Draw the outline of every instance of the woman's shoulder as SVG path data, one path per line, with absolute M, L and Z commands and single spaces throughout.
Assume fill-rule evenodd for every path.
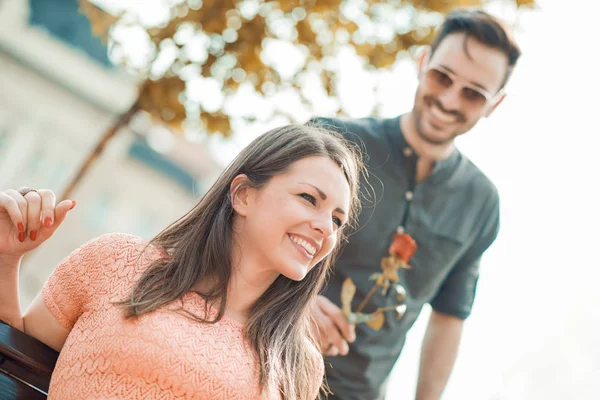
M 160 252 L 147 241 L 136 236 L 119 233 L 110 233 L 91 239 L 72 252 L 56 267 L 43 289 L 43 295 L 46 303 L 53 313 L 65 327 L 71 328 L 85 309 L 98 307 L 99 303 L 103 307 L 107 300 L 118 299 L 124 295 L 148 266 L 159 257 Z
M 108 233 L 90 240 L 84 244 L 77 250 L 80 259 L 91 259 L 93 264 L 102 269 L 105 273 L 117 270 L 123 272 L 128 272 L 134 274 L 141 272 L 147 268 L 153 261 L 164 256 L 164 252 L 147 240 L 130 234 L 122 233 Z
M 92 239 L 85 244 L 96 244 L 102 246 L 107 246 L 118 247 L 120 246 L 125 247 L 133 245 L 148 244 L 148 241 L 137 236 L 125 233 L 115 232 L 111 233 L 107 233 Z
M 123 257 L 148 251 L 151 252 L 159 252 L 158 248 L 153 245 L 147 240 L 131 234 L 123 233 L 108 233 L 90 240 L 82 245 L 79 249 L 80 252 L 85 253 L 90 253 L 96 255 L 105 255 L 121 256 Z

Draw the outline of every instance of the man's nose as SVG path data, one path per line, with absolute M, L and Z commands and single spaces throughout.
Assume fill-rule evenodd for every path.
M 458 109 L 461 102 L 461 90 L 462 88 L 455 84 L 445 89 L 440 93 L 438 94 L 437 99 L 442 107 L 443 111 L 450 112 L 454 111 Z

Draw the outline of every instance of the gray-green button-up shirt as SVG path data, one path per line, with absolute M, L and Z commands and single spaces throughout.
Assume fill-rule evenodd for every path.
M 446 160 L 437 162 L 431 175 L 420 183 L 415 184 L 417 156 L 407 143 L 400 129 L 400 117 L 388 119 L 367 118 L 347 121 L 319 118 L 310 121 L 342 133 L 345 137 L 363 146 L 368 156 L 367 165 L 370 175 L 368 179 L 375 193 L 375 204 L 363 204 L 358 231 L 351 235 L 335 265 L 334 273 L 324 294 L 339 306 L 342 282 L 350 276 L 358 288 L 353 303 L 353 311 L 374 285 L 369 277 L 380 270 L 380 260 L 386 256 L 394 234 L 400 224 L 416 240 L 418 248 L 410 263 L 414 269 L 399 269 L 400 284 L 405 288 L 407 311 L 401 319 L 397 320 L 393 311 L 387 312 L 384 326 L 378 332 L 363 324 L 356 326 L 357 340 L 350 345 L 349 356 L 326 358 L 326 371 L 328 383 L 334 393 L 333 399 L 356 400 L 370 400 L 383 399 L 387 379 L 403 347 L 406 334 L 417 318 L 424 304 L 429 302 L 434 310 L 464 319 L 470 314 L 475 294 L 481 256 L 496 238 L 499 227 L 499 200 L 496 188 L 476 166 L 456 149 Z M 394 304 L 395 298 L 390 293 L 385 297 L 378 294 L 372 298 L 365 312 Z

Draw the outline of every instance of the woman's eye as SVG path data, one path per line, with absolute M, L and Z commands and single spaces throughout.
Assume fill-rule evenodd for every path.
M 334 216 L 333 219 L 334 223 L 338 226 L 339 229 L 342 225 L 342 221 L 339 218 Z
M 301 193 L 300 196 L 311 203 L 311 204 L 315 205 L 316 203 L 316 198 L 313 196 L 307 193 Z

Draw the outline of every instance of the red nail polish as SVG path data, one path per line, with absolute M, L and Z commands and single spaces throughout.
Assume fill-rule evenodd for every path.
M 24 226 L 22 222 L 19 222 L 17 226 L 19 231 L 22 232 L 24 231 Z
M 30 237 L 31 241 L 35 241 L 35 240 L 37 236 L 37 232 L 38 231 L 34 230 L 30 232 Z
M 70 209 L 71 210 L 76 206 L 76 202 L 74 199 L 72 202 L 72 205 Z
M 50 228 L 52 225 L 52 221 L 51 217 L 46 217 L 44 221 L 44 225 L 45 227 Z
M 18 238 L 20 242 L 24 242 L 25 240 L 25 234 L 24 232 L 20 232 L 18 236 Z

